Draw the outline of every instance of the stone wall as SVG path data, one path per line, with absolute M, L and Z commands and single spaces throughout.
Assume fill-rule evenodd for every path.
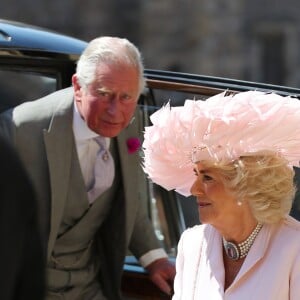
M 299 0 L 213 0 L 88 0 L 84 1 L 80 0 L 67 1 L 57 0 L 2 0 L 0 13 L 0 17 L 29 23 L 52 29 L 86 40 L 102 35 L 116 35 L 128 38 L 138 46 L 143 53 L 146 68 L 155 68 L 256 81 L 275 83 L 300 87 L 300 74 L 299 67 L 300 20 L 298 16 L 300 5 Z

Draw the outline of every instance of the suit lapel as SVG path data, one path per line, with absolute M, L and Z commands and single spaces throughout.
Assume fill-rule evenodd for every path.
M 126 204 L 124 205 L 125 211 L 126 228 L 125 232 L 131 232 L 133 225 L 130 221 L 136 213 L 137 205 L 135 205 L 137 197 L 137 175 L 135 171 L 135 167 L 133 167 L 138 165 L 138 160 L 137 155 L 129 155 L 126 146 L 126 141 L 128 137 L 127 132 L 123 131 L 124 132 L 117 137 L 117 145 L 119 154 L 121 170 L 125 199 Z M 126 240 L 126 245 L 130 241 Z M 116 170 L 117 172 L 120 170 Z
M 147 205 L 147 199 L 141 199 L 147 197 L 145 176 L 141 167 L 141 159 L 138 151 L 130 154 L 128 151 L 127 142 L 128 138 L 134 137 L 141 140 L 142 130 L 142 124 L 140 124 L 140 119 L 142 119 L 138 117 L 139 109 L 138 107 L 136 112 L 134 122 L 131 124 L 118 135 L 117 140 L 117 146 L 119 154 L 121 169 L 122 178 L 123 182 L 126 205 L 125 204 L 126 213 L 125 211 L 126 225 L 126 232 L 132 232 L 134 225 L 132 221 L 136 213 L 137 207 L 137 201 L 141 201 L 140 205 Z M 130 243 L 129 242 L 129 234 L 127 234 L 126 244 Z
M 67 192 L 69 184 L 70 176 L 72 149 L 75 146 L 73 137 L 72 124 L 73 110 L 72 101 L 68 101 L 66 100 L 63 106 L 58 109 L 59 113 L 54 115 L 48 131 L 44 130 L 44 137 L 48 162 L 51 187 L 51 217 L 50 222 L 51 222 L 49 239 L 48 244 L 48 258 L 52 252 L 64 211 L 65 201 L 67 197 Z

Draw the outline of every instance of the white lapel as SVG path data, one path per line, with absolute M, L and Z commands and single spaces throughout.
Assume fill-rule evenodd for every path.
M 223 299 L 224 291 L 224 282 L 225 276 L 223 263 L 222 248 L 222 242 L 220 234 L 210 225 L 205 225 L 205 227 L 203 235 L 203 239 L 200 262 L 198 267 L 197 282 L 195 292 L 194 299 L 198 299 L 197 295 L 205 296 L 204 297 L 206 300 L 206 296 L 212 299 L 219 300 Z
M 250 250 L 240 270 L 232 284 L 230 288 L 230 289 L 235 287 L 243 277 L 247 275 L 256 264 L 262 259 L 266 252 L 269 242 L 271 235 L 270 225 L 264 225 L 259 233 L 250 249 Z

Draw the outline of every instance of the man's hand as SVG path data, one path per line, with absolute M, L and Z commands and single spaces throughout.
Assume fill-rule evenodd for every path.
M 156 285 L 165 293 L 169 295 L 171 295 L 173 290 L 173 283 L 175 275 L 175 268 L 174 264 L 170 262 L 167 258 L 162 258 L 156 260 L 144 268 L 149 272 L 150 278 L 153 282 Z

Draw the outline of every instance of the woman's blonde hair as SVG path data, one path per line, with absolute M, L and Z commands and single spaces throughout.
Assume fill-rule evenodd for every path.
M 296 190 L 293 179 L 294 177 L 294 170 L 289 166 L 287 161 L 280 155 L 271 151 L 261 151 L 254 154 L 245 155 L 232 162 L 220 162 L 216 163 L 206 162 L 202 164 L 211 171 L 218 173 L 226 188 L 234 194 L 240 202 L 247 201 L 257 221 L 264 223 L 276 223 L 287 215 L 290 211 Z

